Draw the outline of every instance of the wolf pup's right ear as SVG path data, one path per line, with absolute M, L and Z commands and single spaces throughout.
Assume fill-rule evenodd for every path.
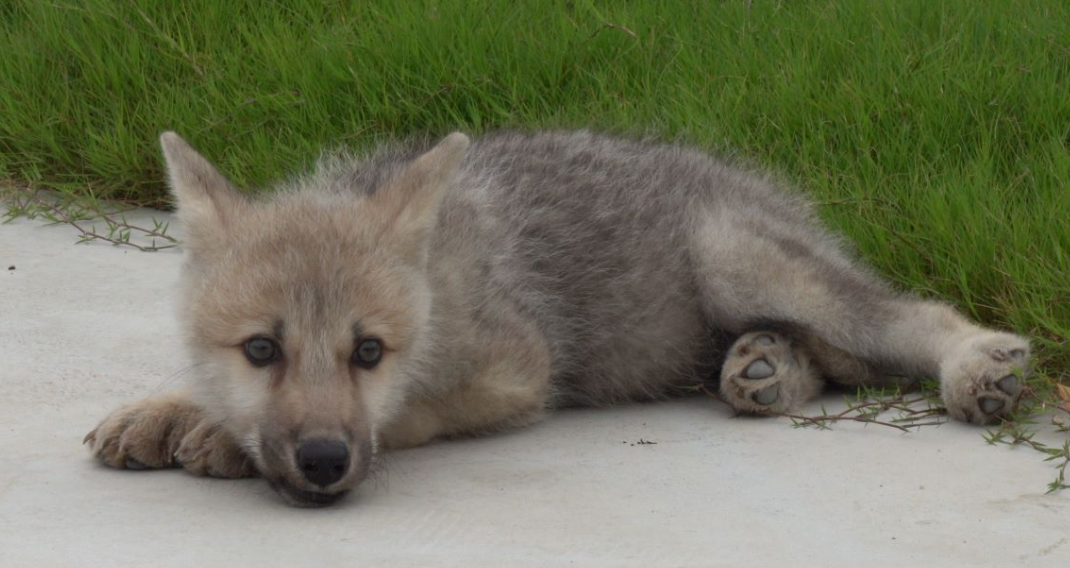
M 190 239 L 197 240 L 199 236 L 215 233 L 231 224 L 247 202 L 245 198 L 202 156 L 176 133 L 168 131 L 160 135 L 160 142 L 167 167 L 170 184 L 177 207 L 177 215 L 184 225 Z

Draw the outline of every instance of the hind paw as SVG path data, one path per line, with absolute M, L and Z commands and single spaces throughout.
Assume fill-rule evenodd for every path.
M 760 331 L 746 334 L 739 338 L 730 349 L 722 370 L 720 388 L 721 395 L 736 411 L 760 414 L 769 414 L 789 411 L 812 398 L 820 391 L 822 384 L 817 370 L 813 368 L 807 355 L 792 344 L 791 340 L 777 333 Z
M 1029 373 L 1028 361 L 1030 349 L 1027 341 L 1014 335 L 994 332 L 987 332 L 965 342 L 953 352 L 941 369 L 942 396 L 949 413 L 957 419 L 977 424 L 986 424 L 1004 417 L 1013 411 L 1024 388 L 1024 381 Z

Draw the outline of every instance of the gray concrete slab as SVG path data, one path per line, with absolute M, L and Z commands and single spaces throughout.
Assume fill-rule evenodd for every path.
M 1067 566 L 1070 561 L 1070 493 L 1043 495 L 1054 471 L 1029 450 L 986 446 L 978 429 L 953 423 L 905 435 L 890 429 L 847 424 L 828 432 L 793 428 L 787 420 L 734 418 L 723 405 L 703 398 L 603 410 L 562 410 L 534 428 L 486 438 L 441 443 L 393 454 L 378 479 L 338 506 L 314 511 L 287 507 L 259 480 L 228 481 L 197 478 L 179 471 L 135 472 L 109 470 L 94 463 L 81 445 L 82 436 L 116 405 L 164 389 L 184 378 L 186 365 L 173 312 L 173 290 L 182 254 L 174 252 L 150 254 L 100 244 L 76 245 L 74 229 L 18 219 L 0 230 L 0 566 L 557 566 L 845 566 Z M 839 399 L 831 396 L 822 402 L 837 407 Z

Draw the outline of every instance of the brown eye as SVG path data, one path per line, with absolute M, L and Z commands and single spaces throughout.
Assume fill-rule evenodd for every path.
M 370 369 L 374 367 L 380 362 L 382 355 L 382 344 L 380 340 L 372 338 L 363 340 L 358 344 L 351 357 L 351 362 L 356 365 L 366 369 Z
M 244 353 L 249 362 L 253 365 L 259 367 L 267 366 L 277 360 L 279 356 L 279 348 L 277 343 L 273 340 L 261 337 L 255 337 L 246 341 L 244 345 Z

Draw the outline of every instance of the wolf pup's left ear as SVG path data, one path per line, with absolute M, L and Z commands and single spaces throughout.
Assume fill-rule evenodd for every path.
M 176 201 L 178 217 L 185 226 L 189 237 L 195 241 L 200 237 L 216 232 L 230 224 L 246 202 L 245 198 L 202 156 L 175 132 L 164 132 L 160 137 L 160 142 L 167 167 L 172 193 Z
M 391 224 L 393 236 L 402 253 L 407 255 L 418 254 L 423 250 L 426 237 L 435 224 L 443 191 L 452 183 L 469 147 L 470 139 L 462 133 L 456 132 L 447 136 L 430 150 L 423 154 L 379 191 L 372 195 L 372 200 L 378 207 L 382 207 Z

